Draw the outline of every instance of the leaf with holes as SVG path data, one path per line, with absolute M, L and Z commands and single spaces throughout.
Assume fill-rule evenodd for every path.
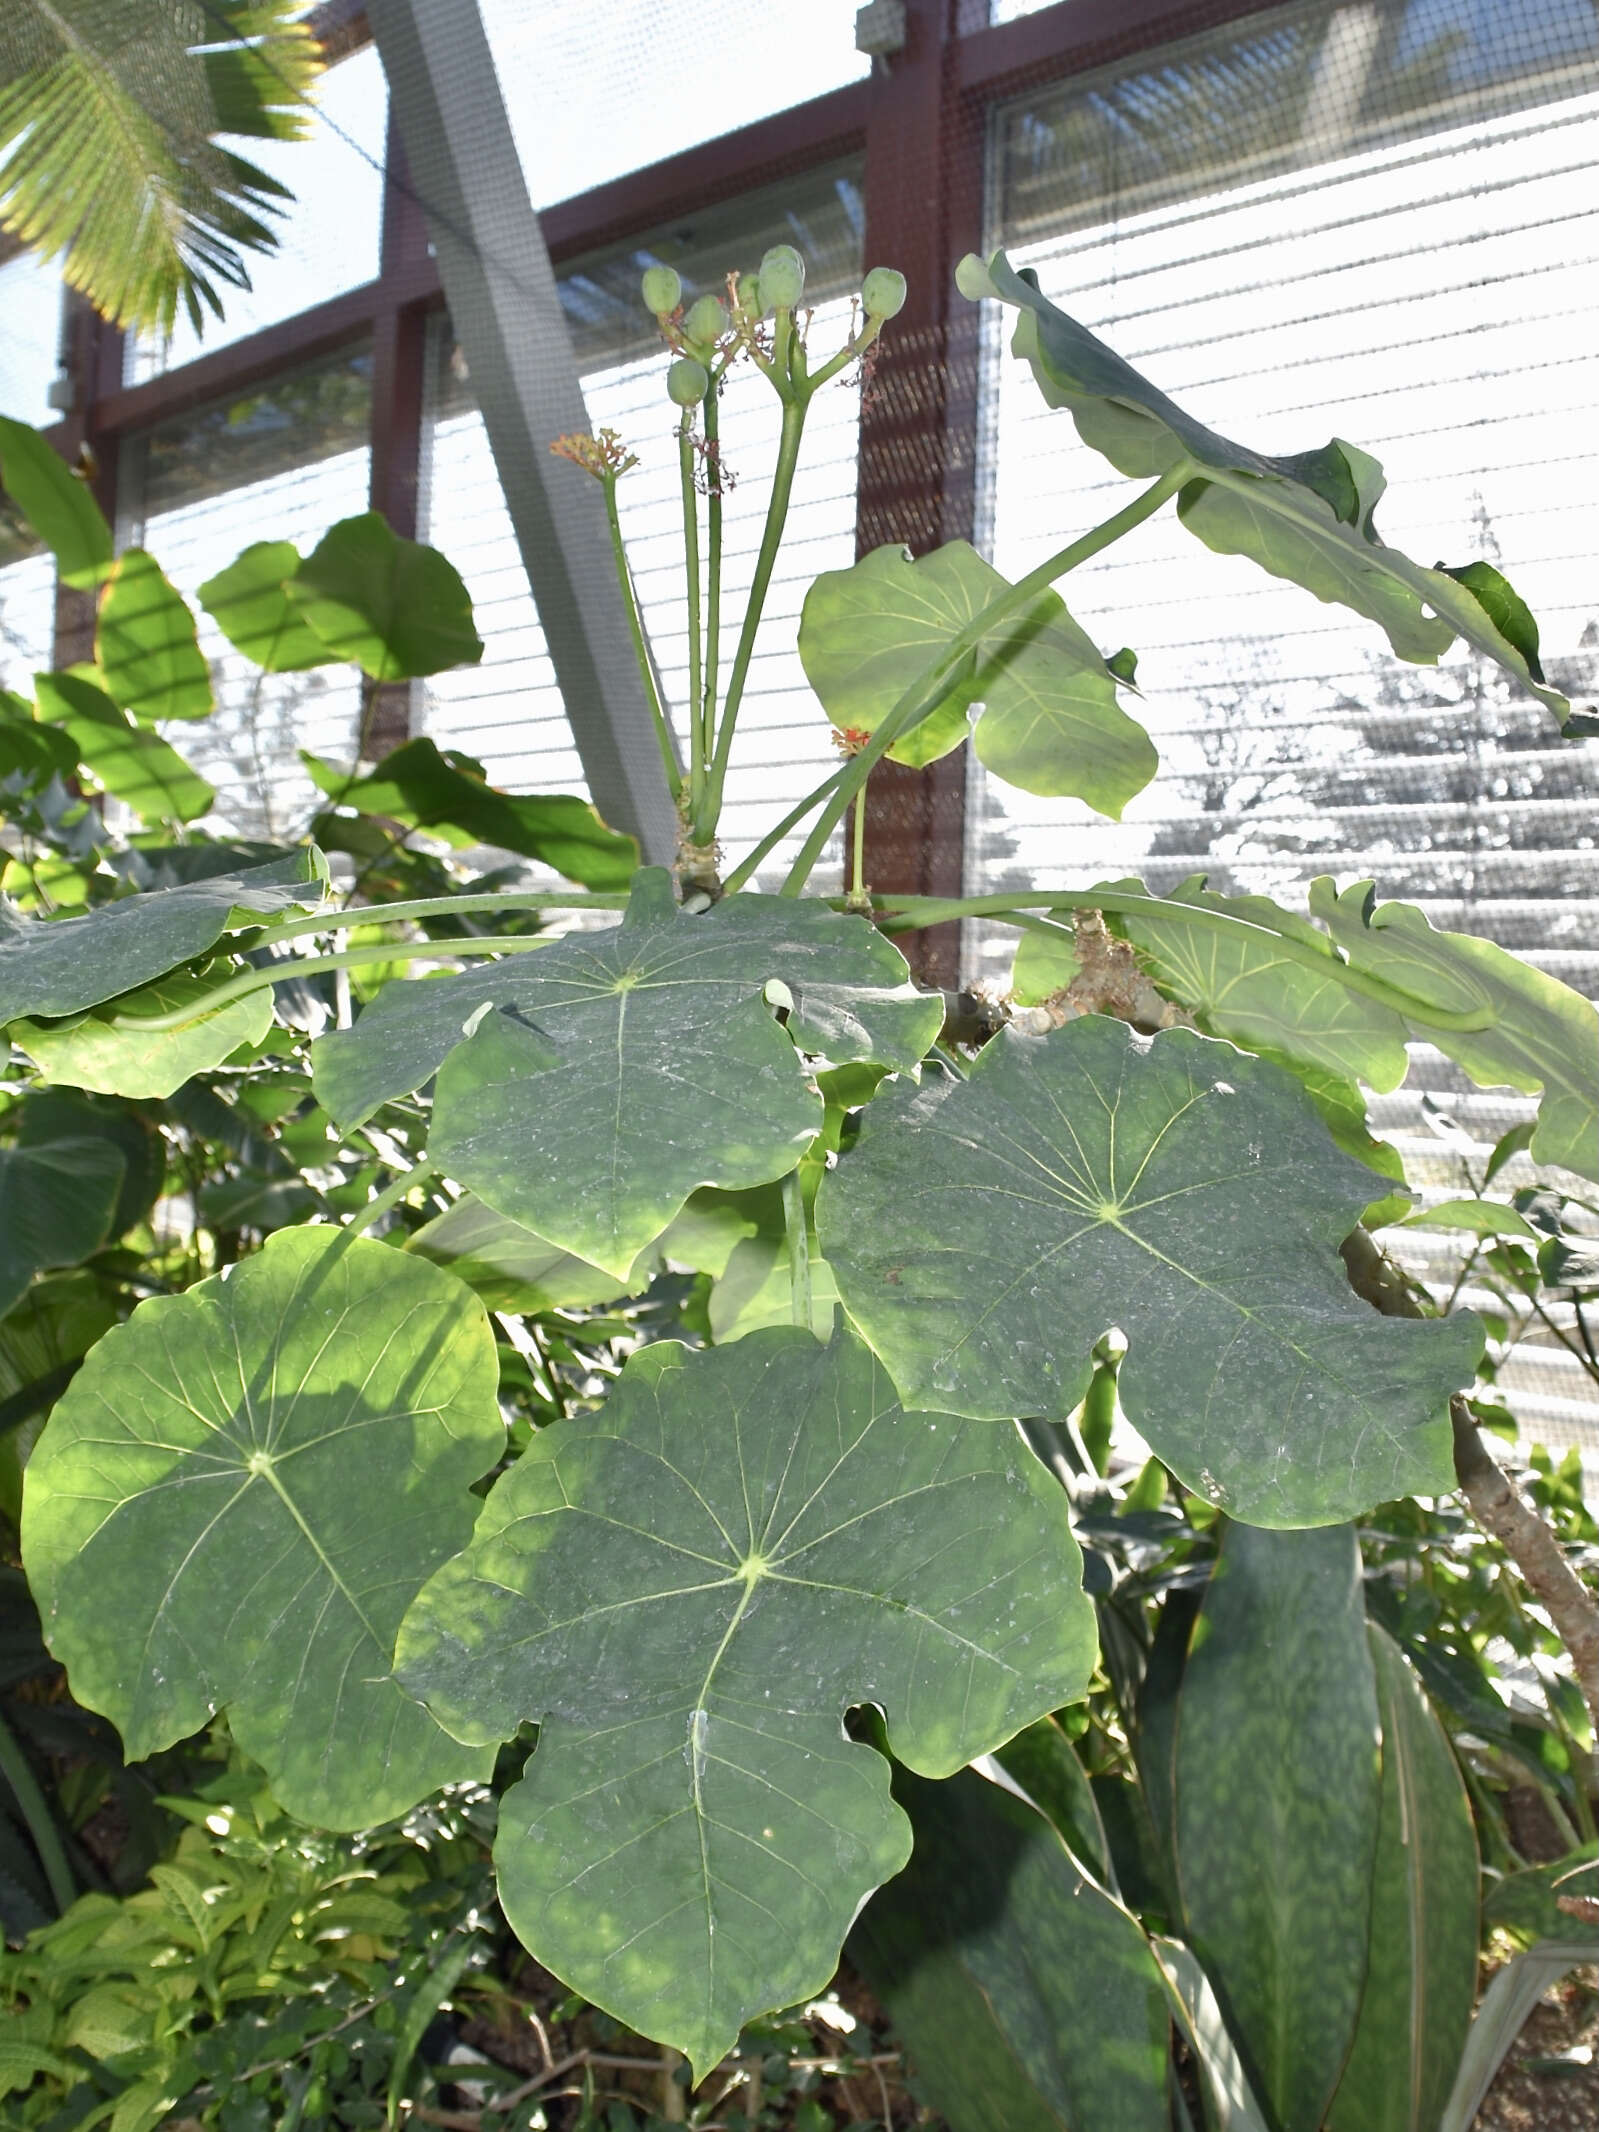
M 1076 795 L 1113 819 L 1154 774 L 1159 761 L 1145 731 L 1118 706 L 1117 677 L 1053 591 L 1045 591 L 984 637 L 956 671 L 942 704 L 887 752 L 895 759 L 915 766 L 931 762 L 964 742 L 970 706 L 985 704 L 974 738 L 978 758 L 995 774 L 1033 793 Z M 808 678 L 836 727 L 871 732 L 932 662 L 1008 584 L 966 541 L 955 541 L 918 560 L 893 545 L 876 549 L 851 568 L 818 576 L 805 600 L 798 644 Z
M 1564 721 L 1571 712 L 1566 697 L 1542 683 L 1530 615 L 1499 572 L 1485 579 L 1482 565 L 1428 569 L 1381 542 L 1373 516 L 1387 482 L 1372 456 L 1338 439 L 1309 452 L 1275 457 L 1235 443 L 1195 420 L 1088 329 L 1052 304 L 998 251 L 986 265 L 973 258 L 963 262 L 960 279 L 966 294 L 990 296 L 1018 311 L 1012 351 L 1028 361 L 1047 404 L 1069 410 L 1084 441 L 1126 475 L 1148 479 L 1186 467 L 1193 474 L 1180 491 L 1178 515 L 1191 532 L 1217 552 L 1241 554 L 1269 572 L 1379 623 L 1400 659 L 1432 665 L 1458 634 Z
M 406 1607 L 430 1574 L 469 1540 L 478 1504 L 469 1487 L 503 1451 L 494 1341 L 481 1303 L 445 1272 L 372 1241 L 340 1242 L 325 1228 L 276 1234 L 260 1253 L 178 1296 L 152 1298 L 97 1345 L 54 1412 L 26 1471 L 23 1526 L 24 1561 L 53 1652 L 66 1665 L 75 1696 L 117 1723 L 132 1761 L 188 1736 L 226 1704 L 234 1738 L 265 1767 L 276 1796 L 291 1813 L 324 1827 L 361 1828 L 398 1814 L 444 1782 L 488 1774 L 493 1752 L 462 1747 L 392 1680 L 393 1638 Z
M 1412 1035 L 1431 1043 L 1455 1061 L 1480 1086 L 1507 1085 L 1543 1097 L 1530 1151 L 1535 1161 L 1558 1164 L 1599 1180 L 1599 1009 L 1577 992 L 1488 940 L 1436 929 L 1417 906 L 1394 902 L 1377 905 L 1372 882 L 1356 882 L 1339 895 L 1331 878 L 1321 877 L 1310 885 L 1309 906 L 1353 965 L 1400 987 L 1418 1003 L 1407 1015 Z M 1489 1025 L 1475 1032 L 1442 1028 L 1427 1019 L 1427 1001 L 1448 1012 L 1483 1011 Z
M 1333 1523 L 1403 1493 L 1446 1493 L 1453 1484 L 1448 1396 L 1471 1379 L 1484 1335 L 1469 1313 L 1425 1323 L 1380 1318 L 1352 1294 L 1336 1249 L 1372 1198 L 1371 1171 L 1338 1151 L 1305 1090 L 1284 1070 L 1184 1029 L 1142 1040 L 1122 1024 L 1094 1015 L 1035 1039 L 1011 1032 L 987 1046 L 964 1084 L 945 1079 L 881 1096 L 866 1110 L 860 1138 L 823 1185 L 817 1206 L 822 1240 L 848 1314 L 885 1361 L 903 1398 L 997 1420 L 1024 1413 L 1066 1418 L 1085 1394 L 1096 1340 L 1119 1326 L 1130 1343 L 1117 1391 L 1128 1418 L 1187 1484 L 1250 1523 L 1288 1526 Z
M 472 1545 L 424 1588 L 402 1628 L 395 1669 L 452 1732 L 484 1744 L 533 1719 L 542 1729 L 527 1775 L 502 1799 L 495 1861 L 505 1915 L 537 1959 L 631 2027 L 685 2052 L 700 2078 L 733 2046 L 746 2019 L 820 1991 L 862 1898 L 906 1863 L 911 1832 L 889 1793 L 888 1764 L 841 1726 L 850 1704 L 878 1704 L 897 1759 L 924 1776 L 942 1777 L 1086 1689 L 1095 1640 L 1063 1494 L 1016 1434 L 933 1414 L 903 1414 L 870 1351 L 844 1331 L 825 1348 L 800 1328 L 759 1331 L 730 1349 L 694 1352 L 663 1342 L 636 1353 L 601 1411 L 547 1427 L 488 1497 Z
M 664 870 L 641 870 L 621 927 L 571 936 L 495 966 L 447 978 L 390 983 L 350 1030 L 322 1037 L 312 1049 L 317 1097 L 347 1127 L 439 1073 L 429 1151 L 442 1169 L 501 1213 L 594 1265 L 623 1277 L 699 1185 L 747 1188 L 788 1174 L 822 1126 L 824 1112 L 799 1051 L 911 1070 L 939 1032 L 941 998 L 916 992 L 901 954 L 865 921 L 797 900 L 740 893 L 695 917 L 677 907 Z
M 204 954 L 226 931 L 249 929 L 268 915 L 296 907 L 313 909 L 323 901 L 328 875 L 321 853 L 305 848 L 267 864 L 126 897 L 72 919 L 34 920 L 0 899 L 0 1027 L 23 1016 L 62 1017 L 119 997 Z

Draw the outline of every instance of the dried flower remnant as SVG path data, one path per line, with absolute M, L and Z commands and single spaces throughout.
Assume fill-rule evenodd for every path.
M 834 728 L 830 732 L 832 744 L 842 757 L 847 759 L 859 755 L 867 745 L 871 736 L 867 729 L 860 727 Z
M 580 432 L 568 433 L 552 441 L 549 447 L 552 454 L 567 460 L 602 482 L 612 482 L 639 464 L 638 456 L 630 450 L 615 429 L 604 427 L 595 435 Z

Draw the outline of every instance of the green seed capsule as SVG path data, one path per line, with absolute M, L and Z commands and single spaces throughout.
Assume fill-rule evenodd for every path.
M 657 265 L 646 269 L 642 277 L 641 289 L 645 306 L 657 317 L 667 317 L 676 310 L 681 300 L 681 281 L 677 272 L 669 267 Z
M 763 303 L 768 308 L 795 308 L 803 297 L 805 281 L 805 264 L 800 254 L 793 246 L 781 245 L 772 248 L 764 255 L 760 269 L 760 285 Z
M 739 275 L 737 294 L 739 310 L 744 317 L 754 320 L 761 318 L 767 308 L 758 275 L 753 271 Z
M 702 403 L 709 387 L 709 376 L 705 366 L 692 358 L 684 357 L 673 361 L 667 373 L 667 389 L 669 397 L 678 407 L 689 408 Z
M 866 275 L 861 291 L 864 308 L 869 318 L 891 319 L 899 313 L 906 301 L 907 285 L 903 274 L 891 268 L 877 267 Z
M 711 347 L 726 327 L 726 312 L 718 296 L 709 293 L 698 298 L 688 311 L 684 323 L 684 331 L 688 340 L 697 346 Z

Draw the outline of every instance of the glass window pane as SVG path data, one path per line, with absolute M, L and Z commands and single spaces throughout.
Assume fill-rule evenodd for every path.
M 63 291 L 59 266 L 25 252 L 0 266 L 0 414 L 43 428 L 60 418 L 49 405 L 45 395 L 57 374 Z
M 688 297 L 721 284 L 729 266 L 754 266 L 769 242 L 796 241 L 808 257 L 808 294 L 816 300 L 813 346 L 834 348 L 848 332 L 849 294 L 861 277 L 859 168 L 854 164 L 815 174 L 777 194 L 753 197 L 560 270 L 560 286 L 582 372 L 591 426 L 616 428 L 642 461 L 618 486 L 619 509 L 646 623 L 686 750 L 681 714 L 688 679 L 675 414 L 664 392 L 665 355 L 638 295 L 640 270 L 657 258 L 678 268 Z M 445 339 L 435 365 L 424 489 L 428 537 L 463 569 L 488 648 L 482 667 L 434 677 L 424 686 L 427 731 L 483 760 L 494 780 L 519 789 L 584 789 L 569 728 L 460 353 Z M 722 837 L 729 865 L 836 763 L 826 720 L 804 679 L 795 647 L 800 603 L 814 575 L 853 562 L 859 406 L 857 382 L 840 380 L 813 401 L 782 557 L 767 599 L 727 787 Z M 733 481 L 725 496 L 722 674 L 726 676 L 759 541 L 779 420 L 776 398 L 754 369 L 742 364 L 729 376 L 721 404 L 723 462 Z M 761 885 L 773 885 L 800 838 L 793 838 L 762 868 Z
M 22 542 L 10 542 L 0 504 L 0 688 L 32 698 L 34 673 L 53 668 L 55 577 L 53 558 L 44 551 L 29 551 Z
M 192 604 L 199 586 L 257 539 L 289 539 L 307 553 L 332 523 L 368 508 L 371 354 L 358 349 L 337 362 L 275 381 L 268 387 L 161 426 L 133 445 L 122 469 L 122 491 L 136 507 L 121 529 L 125 542 L 145 545 Z M 207 722 L 171 726 L 168 737 L 218 789 L 217 816 L 235 834 L 280 839 L 302 834 L 320 802 L 297 757 L 299 748 L 348 764 L 357 754 L 361 710 L 360 676 L 342 664 L 301 674 L 266 675 L 235 652 L 203 612 L 199 614 L 200 644 L 211 664 L 218 709 Z
M 866 75 L 871 62 L 853 49 L 854 20 L 860 0 L 806 0 L 806 5 L 750 5 L 748 0 L 620 0 L 600 8 L 588 0 L 482 0 L 482 12 L 533 204 L 541 208 Z
M 309 138 L 294 142 L 240 141 L 237 152 L 292 189 L 295 197 L 282 218 L 268 217 L 278 236 L 278 248 L 270 254 L 245 253 L 252 288 L 244 292 L 220 285 L 224 317 L 208 319 L 203 337 L 197 337 L 183 312 L 169 343 L 129 337 L 126 362 L 127 382 L 139 383 L 373 280 L 379 270 L 388 91 L 376 48 L 371 45 L 329 69 L 314 91 L 319 114 Z

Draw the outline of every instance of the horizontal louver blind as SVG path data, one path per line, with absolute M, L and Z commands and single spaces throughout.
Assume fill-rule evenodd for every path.
M 1392 486 L 1377 515 L 1384 538 L 1427 562 L 1498 559 L 1542 622 L 1550 678 L 1582 697 L 1599 683 L 1599 27 L 1593 8 L 1543 0 L 1489 16 L 1460 0 L 1407 5 L 1288 8 L 999 115 L 997 235 L 1043 287 L 1209 425 L 1269 452 L 1304 450 L 1338 434 L 1381 457 Z M 1436 922 L 1496 938 L 1589 995 L 1599 992 L 1599 742 L 1559 742 L 1547 715 L 1468 655 L 1427 670 L 1393 661 L 1376 629 L 1192 540 L 1169 514 L 1069 582 L 1070 605 L 1107 651 L 1131 644 L 1163 768 L 1118 826 L 1073 805 L 979 785 L 969 835 L 974 888 L 1032 879 L 1065 885 L 1132 872 L 1163 888 L 1200 871 L 1218 888 L 1298 899 L 1314 874 L 1376 878 L 1380 895 L 1417 901 Z M 1125 502 L 1131 490 L 1041 402 L 1026 370 L 995 346 L 988 399 L 992 555 L 1012 575 Z M 1429 1196 L 1453 1194 L 1527 1103 L 1474 1090 L 1443 1059 L 1421 1051 L 1404 1090 L 1373 1110 Z M 1514 1365 L 1533 1433 L 1599 1446 L 1591 1382 L 1553 1348 Z M 1443 1283 L 1454 1246 L 1416 1233 L 1417 1263 Z M 988 972 L 1002 979 L 1009 945 L 983 943 Z M 1423 1098 L 1454 1122 L 1436 1131 Z

